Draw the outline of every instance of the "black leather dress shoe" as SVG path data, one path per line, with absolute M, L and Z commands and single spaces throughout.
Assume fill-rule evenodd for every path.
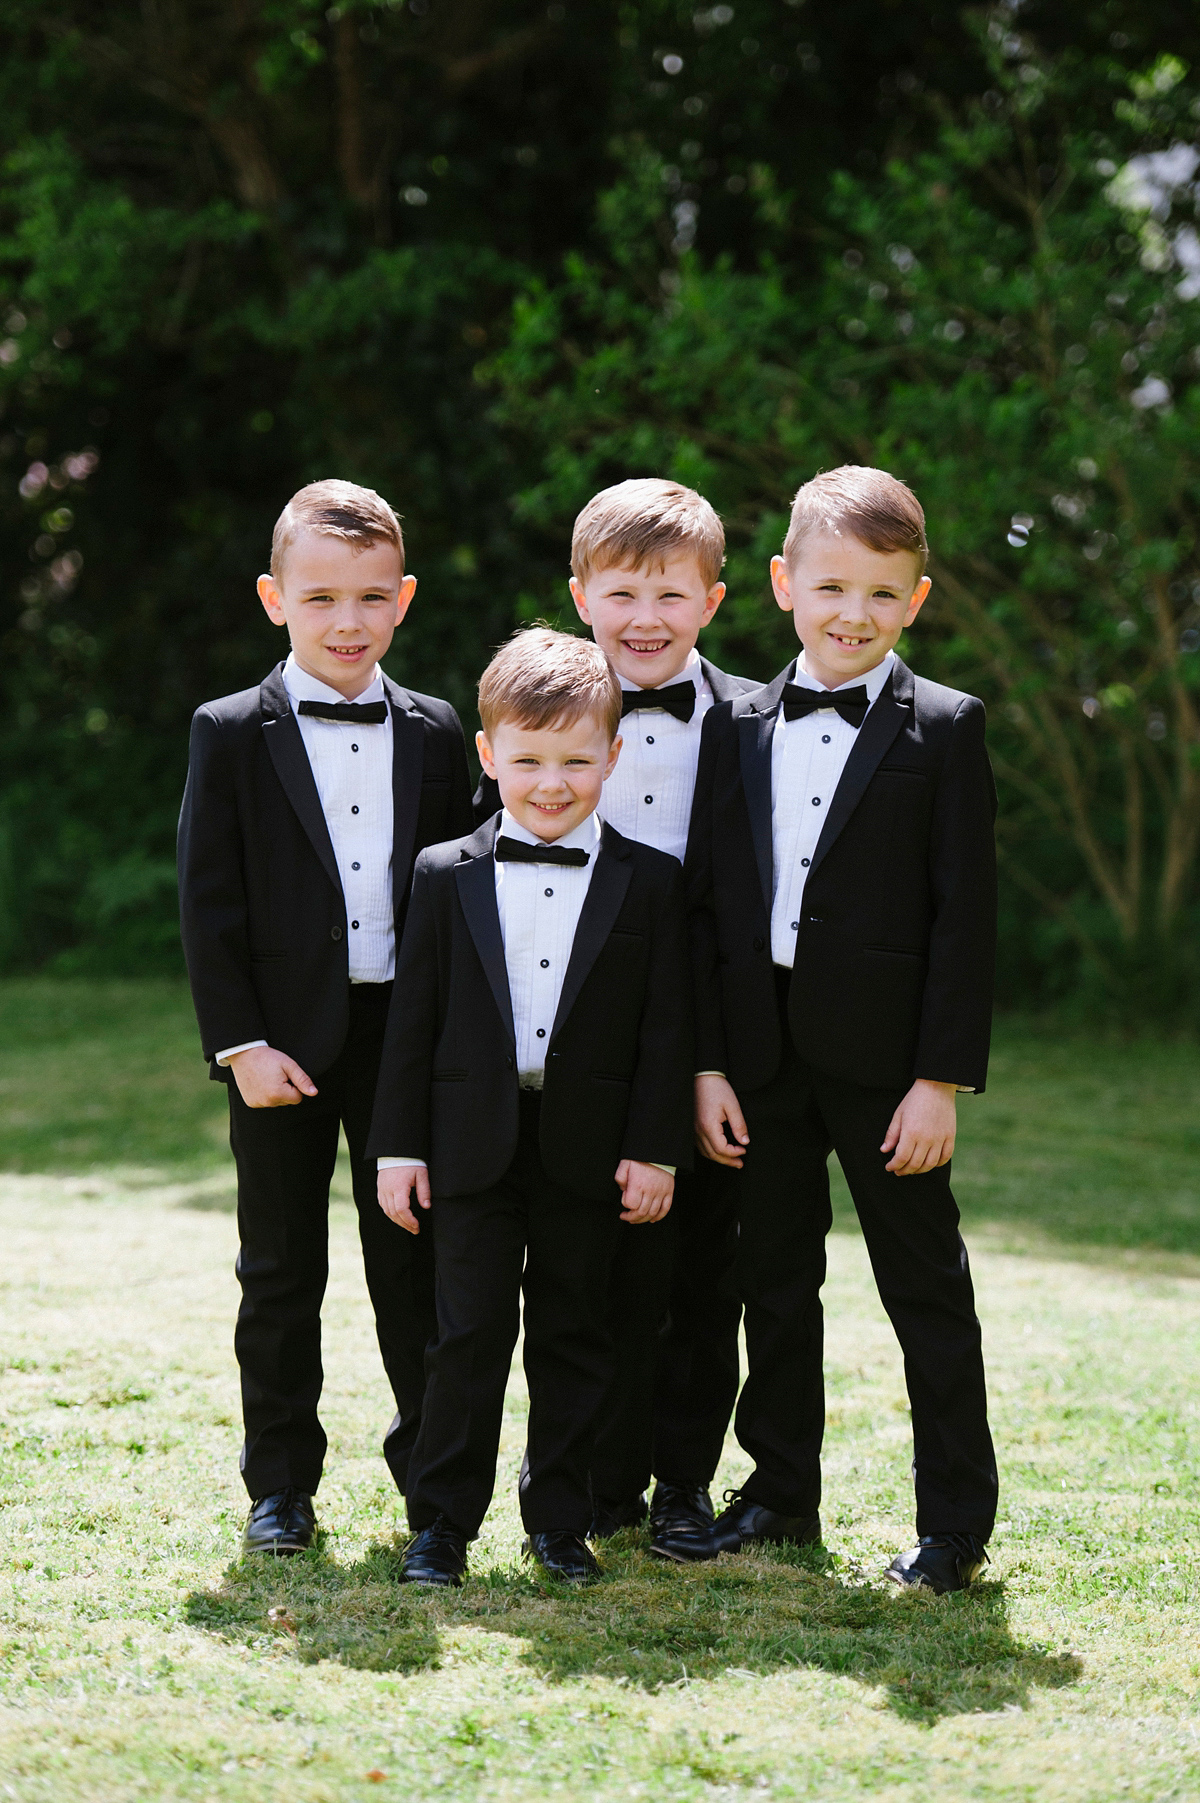
M 587 1538 L 591 1540 L 601 1540 L 609 1538 L 624 1528 L 640 1526 L 647 1516 L 647 1501 L 644 1493 L 619 1502 L 597 1497 L 593 1502 L 593 1515 Z
M 650 1504 L 651 1551 L 661 1557 L 684 1559 L 689 1555 L 676 1549 L 679 1540 L 689 1543 L 711 1534 L 714 1526 L 714 1512 L 707 1485 L 695 1483 L 676 1483 L 659 1479 Z
M 524 1544 L 523 1550 L 537 1561 L 549 1575 L 571 1583 L 588 1583 L 600 1577 L 600 1569 L 583 1536 L 571 1531 L 547 1531 L 530 1534 Z
M 451 1524 L 444 1516 L 439 1515 L 432 1524 L 421 1530 L 407 1548 L 402 1559 L 399 1581 L 438 1587 L 457 1587 L 461 1585 L 466 1568 L 468 1538 Z
M 820 1515 L 792 1516 L 780 1514 L 748 1499 L 740 1491 L 730 1491 L 726 1493 L 727 1505 L 706 1534 L 656 1535 L 654 1550 L 664 1556 L 687 1562 L 714 1559 L 723 1552 L 735 1553 L 758 1544 L 792 1543 L 801 1545 L 819 1542 L 821 1535 Z
M 253 1502 L 244 1533 L 242 1549 L 246 1552 L 262 1552 L 282 1556 L 290 1556 L 305 1551 L 312 1543 L 317 1529 L 311 1495 L 290 1487 L 270 1494 Z
M 885 1577 L 905 1587 L 930 1589 L 939 1595 L 964 1590 L 974 1581 L 988 1560 L 983 1541 L 966 1533 L 945 1533 L 921 1537 L 918 1546 L 897 1556 L 885 1571 Z

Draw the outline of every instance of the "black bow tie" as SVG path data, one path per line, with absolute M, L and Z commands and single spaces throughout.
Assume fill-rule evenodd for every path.
M 859 728 L 870 707 L 870 699 L 865 685 L 837 691 L 817 690 L 789 683 L 783 689 L 783 706 L 785 719 L 789 721 L 805 717 L 818 710 L 832 708 L 851 726 Z
M 388 715 L 387 703 L 383 701 L 362 704 L 342 703 L 328 703 L 320 701 L 301 700 L 298 705 L 298 714 L 316 718 L 360 725 L 385 723 Z
M 589 853 L 583 849 L 554 845 L 532 845 L 500 835 L 495 842 L 494 855 L 496 861 L 581 867 L 586 867 L 589 861 Z
M 694 714 L 696 702 L 696 688 L 693 681 L 686 680 L 656 689 L 636 689 L 623 692 L 622 705 L 622 717 L 631 712 L 644 709 L 660 709 L 672 714 L 684 723 L 689 722 Z

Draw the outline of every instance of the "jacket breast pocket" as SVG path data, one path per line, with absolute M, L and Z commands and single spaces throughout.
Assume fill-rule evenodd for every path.
M 432 1072 L 431 1081 L 435 1083 L 456 1082 L 466 1082 L 468 1074 L 465 1070 L 440 1070 Z

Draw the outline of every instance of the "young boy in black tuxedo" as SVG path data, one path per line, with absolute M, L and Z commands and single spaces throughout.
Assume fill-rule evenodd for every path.
M 259 578 L 258 592 L 270 620 L 289 629 L 292 653 L 258 687 L 201 706 L 193 720 L 189 771 L 179 830 L 181 929 L 204 1053 L 229 1090 L 232 1147 L 237 1165 L 241 1301 L 235 1338 L 246 1432 L 240 1467 L 252 1502 L 245 1549 L 293 1554 L 310 1544 L 326 1439 L 317 1414 L 321 1388 L 320 1311 L 327 1275 L 327 1206 L 341 1125 L 346 1128 L 367 1281 L 396 1410 L 383 1450 L 401 1491 L 420 1413 L 425 1348 L 436 1327 L 429 1251 L 384 1219 L 376 1206 L 374 1169 L 364 1151 L 413 859 L 424 846 L 466 830 L 470 820 L 469 777 L 461 725 L 448 703 L 404 690 L 378 668 L 412 600 L 417 579 L 406 575 L 397 515 L 379 495 L 350 483 L 324 480 L 298 491 L 276 522 L 270 573 Z
M 836 1150 L 857 1209 L 879 1290 L 903 1349 L 913 1423 L 918 1546 L 894 1559 L 888 1577 L 941 1592 L 963 1588 L 977 1575 L 994 1522 L 997 1482 L 972 1286 L 949 1177 L 957 1090 L 982 1091 L 987 1071 L 995 936 L 994 794 L 980 701 L 912 675 L 893 650 L 928 594 L 924 516 L 912 491 L 882 471 L 849 466 L 817 477 L 798 491 L 782 556 L 771 563 L 775 598 L 792 615 L 803 652 L 769 687 L 712 713 L 705 728 L 688 860 L 698 1011 L 697 1141 L 710 1159 L 740 1170 L 738 1279 L 745 1310 L 749 1372 L 737 1409 L 736 1434 L 756 1467 L 708 1536 L 678 1537 L 676 1556 L 705 1559 L 764 1540 L 817 1540 L 823 1406 L 821 1289 L 830 1216 L 827 1157 Z
M 602 1539 L 645 1518 L 650 1476 L 658 1478 L 649 1509 L 652 1539 L 712 1526 L 710 1491 L 738 1391 L 740 1306 L 732 1277 L 737 1231 L 731 1175 L 703 1160 L 699 1169 L 679 1176 L 676 1206 L 664 1231 L 646 1235 L 627 1226 L 619 1233 L 609 1308 L 615 1371 L 597 1432 L 592 1469 L 594 1508 L 589 1538 Z M 608 658 L 622 689 L 623 753 L 604 790 L 603 817 L 627 838 L 684 858 L 703 723 L 711 707 L 761 686 L 725 673 L 699 654 L 696 641 L 724 598 L 724 532 L 718 515 L 697 491 L 663 479 L 649 478 L 624 481 L 595 495 L 574 521 L 570 589 L 577 611 Z M 494 786 L 485 778 L 476 797 L 477 818 L 487 817 L 500 805 Z
M 498 786 L 504 811 L 465 839 L 424 852 L 417 863 L 368 1149 L 380 1157 L 379 1202 L 391 1219 L 417 1234 L 413 1205 L 432 1210 L 439 1336 L 429 1358 L 425 1410 L 410 1469 L 407 1513 L 418 1532 L 403 1561 L 406 1581 L 457 1585 L 492 1495 L 506 1384 L 524 1291 L 524 1357 L 530 1396 L 528 1453 L 519 1491 L 529 1550 L 547 1571 L 572 1581 L 588 1580 L 598 1570 L 588 1545 L 592 1436 L 610 1371 L 605 1303 L 621 1220 L 648 1231 L 671 1207 L 675 1167 L 691 1160 L 691 1023 L 682 873 L 676 860 L 602 825 L 594 811 L 620 749 L 621 690 L 600 648 L 571 635 L 533 628 L 503 646 L 481 678 L 479 753 Z

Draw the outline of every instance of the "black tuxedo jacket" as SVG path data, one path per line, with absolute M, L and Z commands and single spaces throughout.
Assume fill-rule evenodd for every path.
M 335 1061 L 343 1045 L 348 1025 L 348 958 L 346 909 L 334 852 L 300 730 L 287 696 L 280 663 L 260 686 L 202 705 L 192 721 L 189 769 L 179 826 L 178 855 L 182 940 L 206 1058 L 227 1047 L 260 1038 L 291 1056 L 315 1079 Z M 413 857 L 425 845 L 460 834 L 470 826 L 470 784 L 461 724 L 449 703 L 404 690 L 384 675 L 393 731 L 393 883 L 397 946 L 405 916 Z M 228 1072 L 213 1065 L 213 1077 L 227 1080 Z
M 702 671 L 710 686 L 715 702 L 719 704 L 758 689 L 761 685 L 754 680 L 731 675 L 722 671 L 705 659 L 701 658 Z M 476 823 L 481 823 L 491 818 L 503 806 L 496 781 L 485 774 L 481 778 L 473 799 L 474 816 Z
M 868 1086 L 904 1087 L 919 1077 L 983 1090 L 989 1050 L 996 928 L 995 790 L 984 740 L 985 711 L 979 700 L 917 677 L 897 658 L 891 677 L 863 723 L 827 813 L 806 883 L 788 1007 L 793 1035 L 805 1058 L 821 1071 Z M 686 865 L 692 947 L 697 989 L 698 1070 L 724 1070 L 735 1089 L 754 1090 L 772 1080 L 782 1053 L 769 938 L 773 882 L 771 746 L 789 666 L 768 687 L 711 711 L 705 722 Z
M 622 1158 L 690 1167 L 692 1140 L 692 1037 L 686 923 L 680 865 L 664 853 L 632 843 L 605 824 L 547 1047 L 540 1125 L 542 1159 L 552 1180 L 598 1201 L 616 1200 L 615 1169 Z M 494 845 L 499 821 L 491 820 L 466 838 L 422 852 L 417 862 L 407 923 L 399 960 L 367 1154 L 425 1158 L 435 1198 L 479 1193 L 501 1179 L 515 1155 L 518 1135 L 518 1079 L 513 1015 L 495 889 Z

